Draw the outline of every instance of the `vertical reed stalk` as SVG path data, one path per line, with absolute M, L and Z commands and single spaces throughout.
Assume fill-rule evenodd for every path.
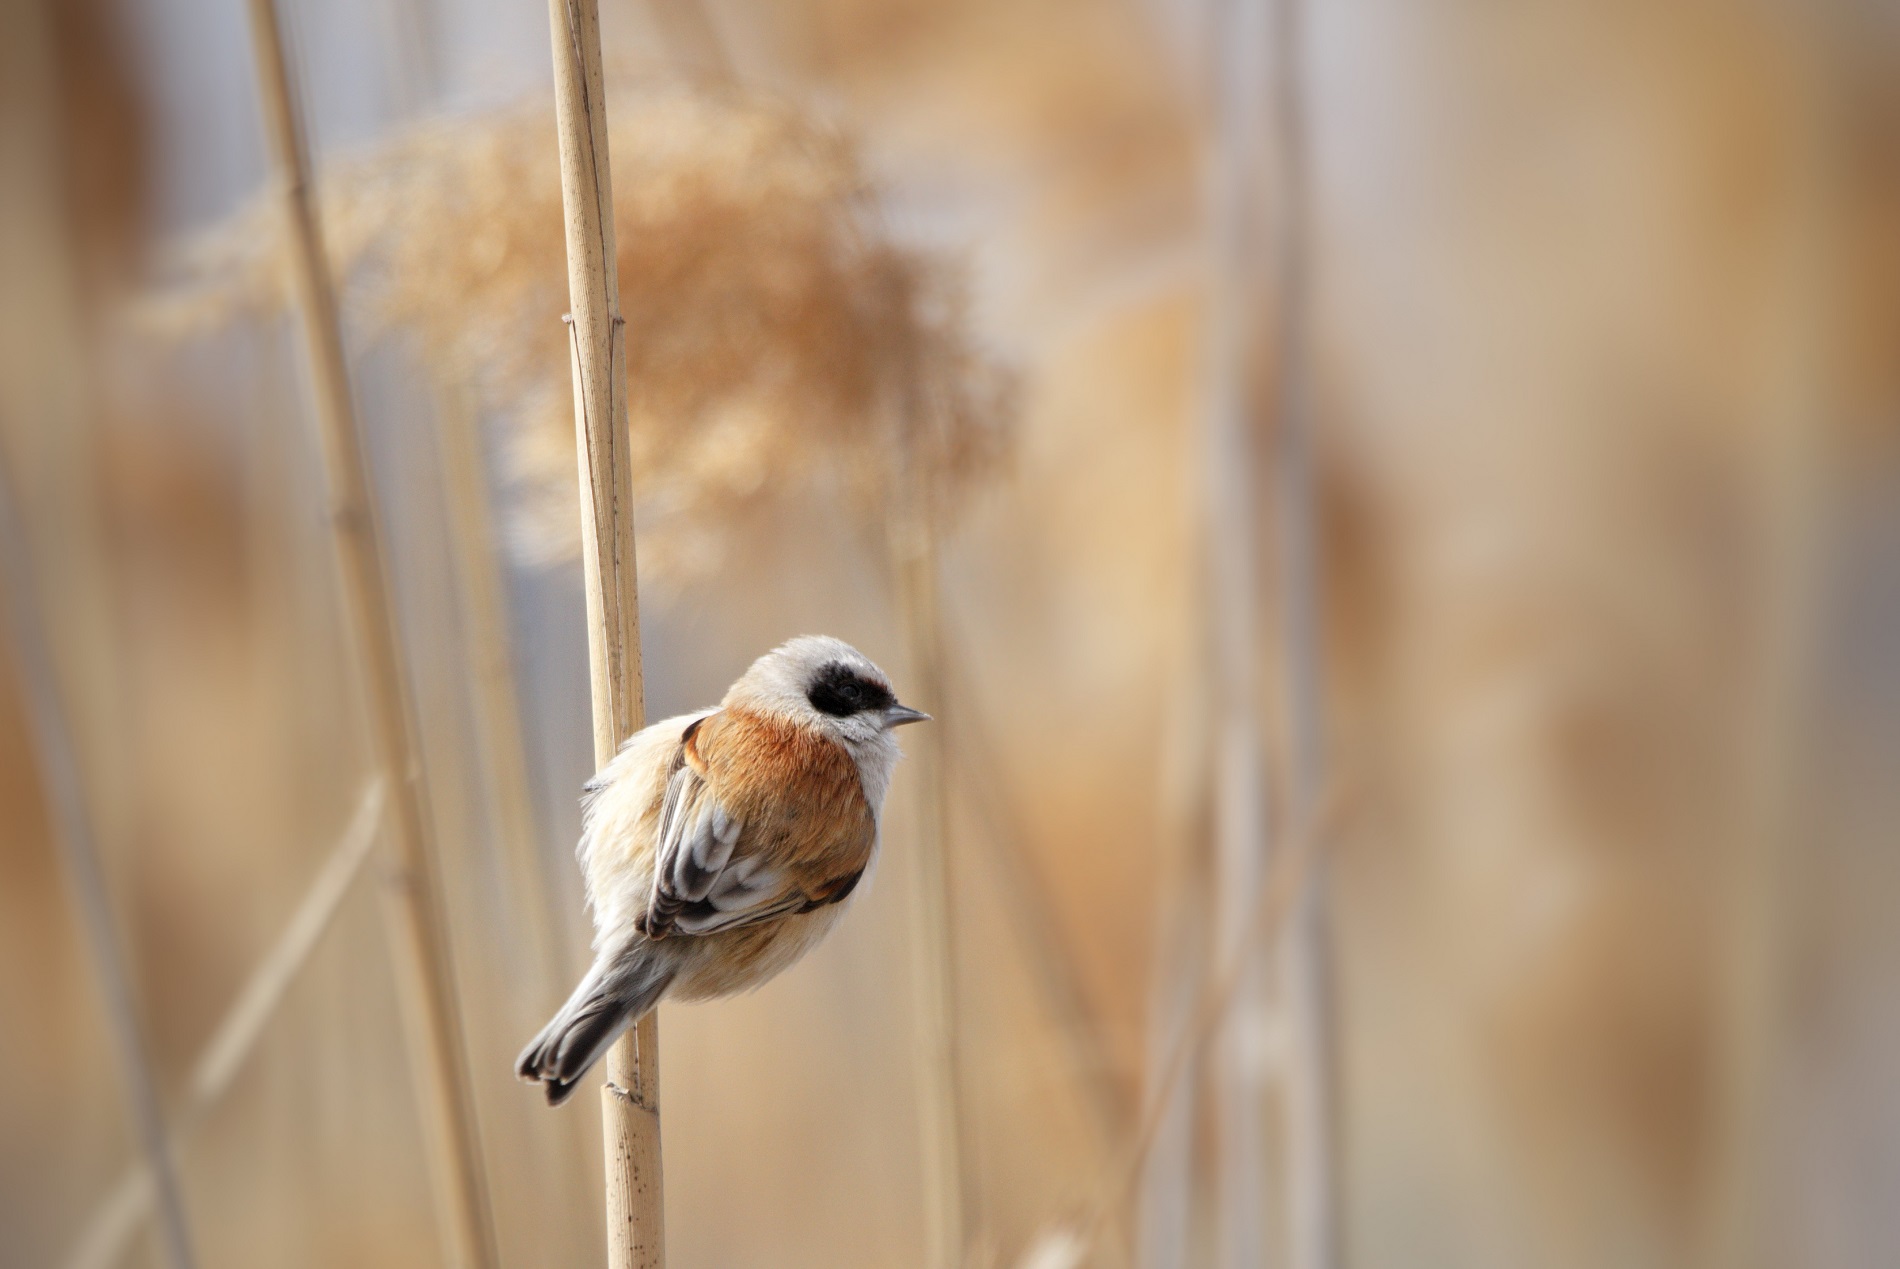
M 1192 1250 L 1196 1091 L 1190 1079 L 1165 1088 L 1160 1084 L 1170 1055 L 1179 1047 L 1192 1020 L 1197 985 L 1213 973 L 1204 918 L 1213 897 L 1208 856 L 1209 815 L 1208 746 L 1209 686 L 1205 651 L 1206 621 L 1192 622 L 1195 639 L 1175 674 L 1162 750 L 1160 789 L 1161 828 L 1156 852 L 1157 876 L 1152 980 L 1149 984 L 1142 1106 L 1157 1105 L 1159 1117 L 1152 1145 L 1143 1162 L 1135 1214 L 1135 1259 L 1142 1269 L 1186 1269 Z M 1203 613 L 1208 601 L 1196 594 Z
M 568 938 L 548 871 L 541 858 L 508 624 L 506 582 L 489 502 L 489 485 L 479 422 L 465 394 L 453 385 L 440 385 L 433 402 L 449 546 L 453 564 L 481 790 L 507 886 L 504 912 L 519 923 L 525 969 L 512 983 L 529 1012 L 540 1012 L 549 998 L 562 999 L 584 966 L 578 963 L 585 943 Z M 545 1194 L 561 1196 L 563 1218 L 591 1211 L 599 1177 L 588 1125 L 577 1115 L 548 1115 L 534 1106 L 517 1106 L 535 1120 L 526 1146 Z
M 56 672 L 39 612 L 28 546 L 5 473 L 0 473 L 0 589 L 4 589 L 8 639 L 11 643 L 31 740 L 45 790 L 53 833 L 101 991 L 107 1024 L 133 1114 L 135 1131 L 157 1190 L 163 1252 L 172 1269 L 190 1269 L 196 1263 L 181 1189 L 163 1119 L 161 1105 L 97 853 L 76 750 L 58 694 Z
M 1313 815 L 1324 780 L 1320 570 L 1311 363 L 1309 192 L 1302 54 L 1302 0 L 1275 0 L 1271 38 L 1277 196 L 1275 286 L 1276 375 L 1274 488 L 1277 517 L 1279 636 L 1285 823 L 1304 823 Z M 1286 1220 L 1289 1269 L 1333 1269 L 1339 1258 L 1339 1204 L 1335 1130 L 1334 1049 L 1327 869 L 1319 861 L 1290 918 L 1286 955 L 1281 959 L 1286 1042 L 1284 1078 Z
M 327 477 L 333 537 L 376 761 L 390 796 L 389 841 L 393 858 L 383 901 L 412 1067 L 421 1109 L 440 1228 L 451 1264 L 488 1269 L 499 1264 L 446 932 L 406 681 L 343 348 L 339 317 L 317 218 L 307 147 L 290 80 L 282 33 L 273 0 L 250 0 L 253 54 L 266 130 L 284 203 L 288 253 Z
M 945 672 L 935 525 L 923 462 L 913 432 L 919 421 L 913 408 L 901 422 L 905 429 L 901 447 L 906 507 L 898 515 L 892 542 L 900 608 L 918 698 L 940 713 L 927 734 L 915 741 L 916 837 L 911 941 L 915 979 L 914 1023 L 925 1207 L 926 1266 L 930 1269 L 962 1269 L 968 1235 L 956 1004 L 952 874 L 948 850 L 948 795 L 944 767 L 948 719 L 943 717 Z M 905 400 L 915 400 L 917 385 L 905 385 Z
M 1271 958 L 1311 869 L 1334 831 L 1333 806 L 1321 806 L 1320 815 L 1304 824 L 1287 825 L 1284 841 L 1265 870 L 1259 892 L 1244 899 L 1244 911 L 1233 944 L 1196 988 L 1188 1022 L 1151 1078 L 1151 1090 L 1135 1132 L 1114 1164 L 1106 1171 L 1095 1201 L 1084 1215 L 1076 1238 L 1084 1251 L 1097 1246 L 1125 1208 L 1156 1145 L 1168 1113 L 1168 1101 L 1188 1070 L 1197 1065 L 1236 1003 L 1239 990 L 1259 952 Z
M 596 0 L 549 0 L 571 307 L 569 323 L 579 460 L 583 563 L 588 622 L 596 765 L 604 767 L 644 721 L 633 528 L 633 505 L 623 319 L 620 314 L 607 124 Z M 665 1260 L 657 1021 L 651 1012 L 610 1050 L 603 1096 L 608 1244 L 610 1269 L 659 1269 Z
M 560 936 L 561 924 L 546 869 L 542 866 L 520 715 L 507 615 L 505 585 L 488 498 L 489 485 L 478 419 L 457 389 L 448 386 L 434 394 L 437 449 L 442 466 L 448 542 L 453 560 L 471 685 L 476 744 L 484 790 L 509 883 L 513 910 L 524 928 L 536 971 L 531 977 L 536 991 L 547 986 L 562 994 L 569 988 L 569 972 L 579 972 Z
M 1743 790 L 1724 887 L 1723 952 L 1708 1142 L 1711 1178 L 1698 1229 L 1695 1262 L 1707 1269 L 1759 1269 L 1791 1262 L 1785 1190 L 1776 1187 L 1788 1174 L 1776 1148 L 1785 1138 L 1790 1035 L 1795 1034 L 1788 897 L 1798 884 L 1801 783 L 1798 763 L 1811 723 L 1808 696 L 1816 651 L 1821 559 L 1825 532 L 1828 414 L 1836 405 L 1830 359 L 1843 280 L 1835 243 L 1841 221 L 1842 120 L 1834 115 L 1829 43 L 1838 37 L 1825 12 L 1795 8 L 1773 12 L 1795 71 L 1795 124 L 1784 178 L 1789 191 L 1772 254 L 1769 297 L 1776 328 L 1763 408 L 1753 423 L 1749 498 L 1758 520 L 1757 570 L 1748 625 L 1755 633 L 1739 763 Z
M 1267 0 L 1229 0 L 1217 27 L 1215 128 L 1211 190 L 1211 286 L 1207 407 L 1204 440 L 1210 674 L 1216 689 L 1212 705 L 1214 937 L 1216 963 L 1237 956 L 1236 994 L 1215 1053 L 1217 1264 L 1234 1267 L 1266 1263 L 1267 1144 L 1266 1058 L 1260 1042 L 1272 1022 L 1271 948 L 1242 945 L 1251 897 L 1260 890 L 1268 855 L 1265 753 L 1261 708 L 1257 455 L 1253 377 L 1261 323 L 1260 178 L 1262 61 L 1265 52 Z

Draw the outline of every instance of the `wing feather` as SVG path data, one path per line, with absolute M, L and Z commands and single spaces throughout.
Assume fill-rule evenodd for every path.
M 714 713 L 687 727 L 669 773 L 661 807 L 652 896 L 640 927 L 653 939 L 675 934 L 706 935 L 812 910 L 848 897 L 868 861 L 876 830 L 848 755 L 819 752 L 814 762 L 809 743 L 795 738 L 790 755 L 775 753 L 790 772 L 775 772 L 744 750 L 784 742 L 758 738 L 753 719 L 735 720 Z M 818 781 L 817 797 L 790 800 L 758 775 L 764 773 Z

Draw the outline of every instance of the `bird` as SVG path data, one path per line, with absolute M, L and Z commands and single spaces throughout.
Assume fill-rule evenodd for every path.
M 715 707 L 666 719 L 639 730 L 584 789 L 583 825 L 577 849 L 596 930 L 593 962 L 566 1002 L 516 1060 L 518 1078 L 544 1087 L 549 1105 L 560 1105 L 616 1038 L 665 998 L 690 1001 L 722 997 L 755 988 L 796 962 L 835 925 L 878 854 L 880 814 L 901 752 L 893 731 L 931 716 L 898 702 L 885 673 L 848 643 L 826 636 L 799 636 L 758 657 Z

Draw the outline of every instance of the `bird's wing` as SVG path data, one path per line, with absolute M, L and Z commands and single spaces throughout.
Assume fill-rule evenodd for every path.
M 833 743 L 751 715 L 727 710 L 696 721 L 685 730 L 662 796 L 652 894 L 643 925 L 648 937 L 712 934 L 842 901 L 851 892 L 869 859 L 877 831 L 849 755 Z

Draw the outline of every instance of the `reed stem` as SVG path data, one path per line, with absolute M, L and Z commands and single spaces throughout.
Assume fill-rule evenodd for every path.
M 644 709 L 638 615 L 624 329 L 619 303 L 611 179 L 597 0 L 549 0 L 570 293 L 569 324 L 579 461 L 583 564 L 587 609 L 596 765 L 603 768 L 643 723 Z M 665 1262 L 657 1020 L 651 1012 L 611 1048 L 602 1093 L 609 1269 L 659 1269 Z
M 1268 1144 L 1268 1069 L 1257 1038 L 1270 1032 L 1274 1002 L 1267 970 L 1273 950 L 1242 941 L 1249 897 L 1258 890 L 1270 860 L 1263 713 L 1257 434 L 1261 420 L 1254 373 L 1263 315 L 1261 136 L 1261 90 L 1269 0 L 1232 0 L 1220 13 L 1214 64 L 1216 94 L 1210 190 L 1211 278 L 1207 406 L 1203 444 L 1207 584 L 1203 592 L 1213 695 L 1210 718 L 1213 867 L 1212 921 L 1215 963 L 1235 958 L 1235 997 L 1211 1063 L 1215 1124 L 1217 1264 L 1248 1267 L 1267 1262 Z
M 290 76 L 278 13 L 272 0 L 250 0 L 252 49 L 267 137 L 284 206 L 288 254 L 315 412 L 322 440 L 332 530 L 352 642 L 362 677 L 374 759 L 389 792 L 391 865 L 383 905 L 430 1165 L 438 1220 L 450 1263 L 489 1269 L 499 1261 L 441 902 L 435 851 L 423 796 L 420 755 L 413 734 L 411 698 L 394 622 L 390 593 L 346 364 L 339 316 L 316 210 L 308 149 Z
M 565 992 L 582 967 L 561 936 L 561 924 L 548 873 L 541 860 L 527 757 L 524 749 L 513 652 L 508 623 L 506 582 L 489 503 L 489 481 L 479 422 L 467 400 L 451 385 L 434 394 L 434 416 L 448 531 L 463 632 L 463 647 L 471 675 L 470 696 L 483 790 L 508 881 L 514 915 L 520 920 L 536 972 L 526 976 L 537 997 L 543 988 Z
M 1245 979 L 1260 956 L 1272 957 L 1313 868 L 1319 864 L 1336 830 L 1337 799 L 1317 803 L 1312 817 L 1302 824 L 1290 826 L 1255 892 L 1242 897 L 1242 915 L 1235 940 L 1196 995 L 1186 1023 L 1158 1069 L 1140 1119 L 1124 1150 L 1106 1173 L 1092 1206 L 1084 1212 L 1078 1237 L 1084 1250 L 1097 1247 L 1114 1228 L 1118 1214 L 1126 1209 L 1169 1114 L 1176 1087 L 1202 1059 L 1210 1043 L 1230 1017 Z
M 1133 1258 L 1144 1269 L 1186 1269 L 1192 1252 L 1197 1091 L 1192 1080 L 1163 1089 L 1162 1078 L 1169 1057 L 1190 1025 L 1197 988 L 1211 973 L 1211 948 L 1205 915 L 1212 907 L 1210 796 L 1210 678 L 1205 646 L 1208 625 L 1204 619 L 1191 626 L 1198 637 L 1190 640 L 1175 672 L 1162 745 L 1156 863 L 1154 948 L 1148 998 L 1142 1105 L 1157 1104 L 1159 1118 L 1153 1143 L 1144 1160 L 1134 1213 Z M 1209 612 L 1205 597 L 1193 596 L 1196 611 Z
M 1745 628 L 1755 632 L 1737 756 L 1741 779 L 1731 853 L 1723 865 L 1718 941 L 1722 954 L 1705 1150 L 1710 1176 L 1697 1224 L 1693 1263 L 1707 1269 L 1761 1269 L 1794 1261 L 1786 1193 L 1787 1162 L 1777 1147 L 1788 1140 L 1790 1064 L 1800 1035 L 1794 916 L 1811 845 L 1804 835 L 1801 757 L 1813 741 L 1815 666 L 1822 637 L 1815 614 L 1825 611 L 1823 564 L 1828 534 L 1829 441 L 1840 406 L 1833 354 L 1844 334 L 1835 326 L 1848 283 L 1836 241 L 1843 215 L 1841 138 L 1849 134 L 1834 105 L 1829 37 L 1792 11 L 1776 11 L 1776 27 L 1792 69 L 1795 88 L 1786 201 L 1766 260 L 1778 324 L 1763 402 L 1748 429 L 1750 453 L 1745 489 L 1759 528 L 1753 545 L 1755 576 Z
M 1310 814 L 1325 780 L 1318 499 L 1312 391 L 1309 200 L 1302 50 L 1302 0 L 1275 0 L 1270 44 L 1279 210 L 1276 239 L 1276 373 L 1274 491 L 1277 516 L 1280 692 L 1287 820 L 1299 824 Z M 1322 860 L 1315 867 L 1290 919 L 1287 951 L 1281 962 L 1287 1043 L 1284 1073 L 1288 1269 L 1331 1269 L 1338 1263 L 1340 1210 L 1336 1132 L 1335 1049 L 1328 876 Z
M 901 609 L 916 697 L 940 713 L 930 733 L 915 743 L 916 829 L 911 942 L 916 983 L 913 1016 L 925 1203 L 925 1265 L 932 1269 L 961 1269 L 968 1237 L 955 965 L 952 870 L 948 852 L 948 798 L 945 771 L 944 665 L 936 557 L 928 512 L 914 504 L 894 542 Z

